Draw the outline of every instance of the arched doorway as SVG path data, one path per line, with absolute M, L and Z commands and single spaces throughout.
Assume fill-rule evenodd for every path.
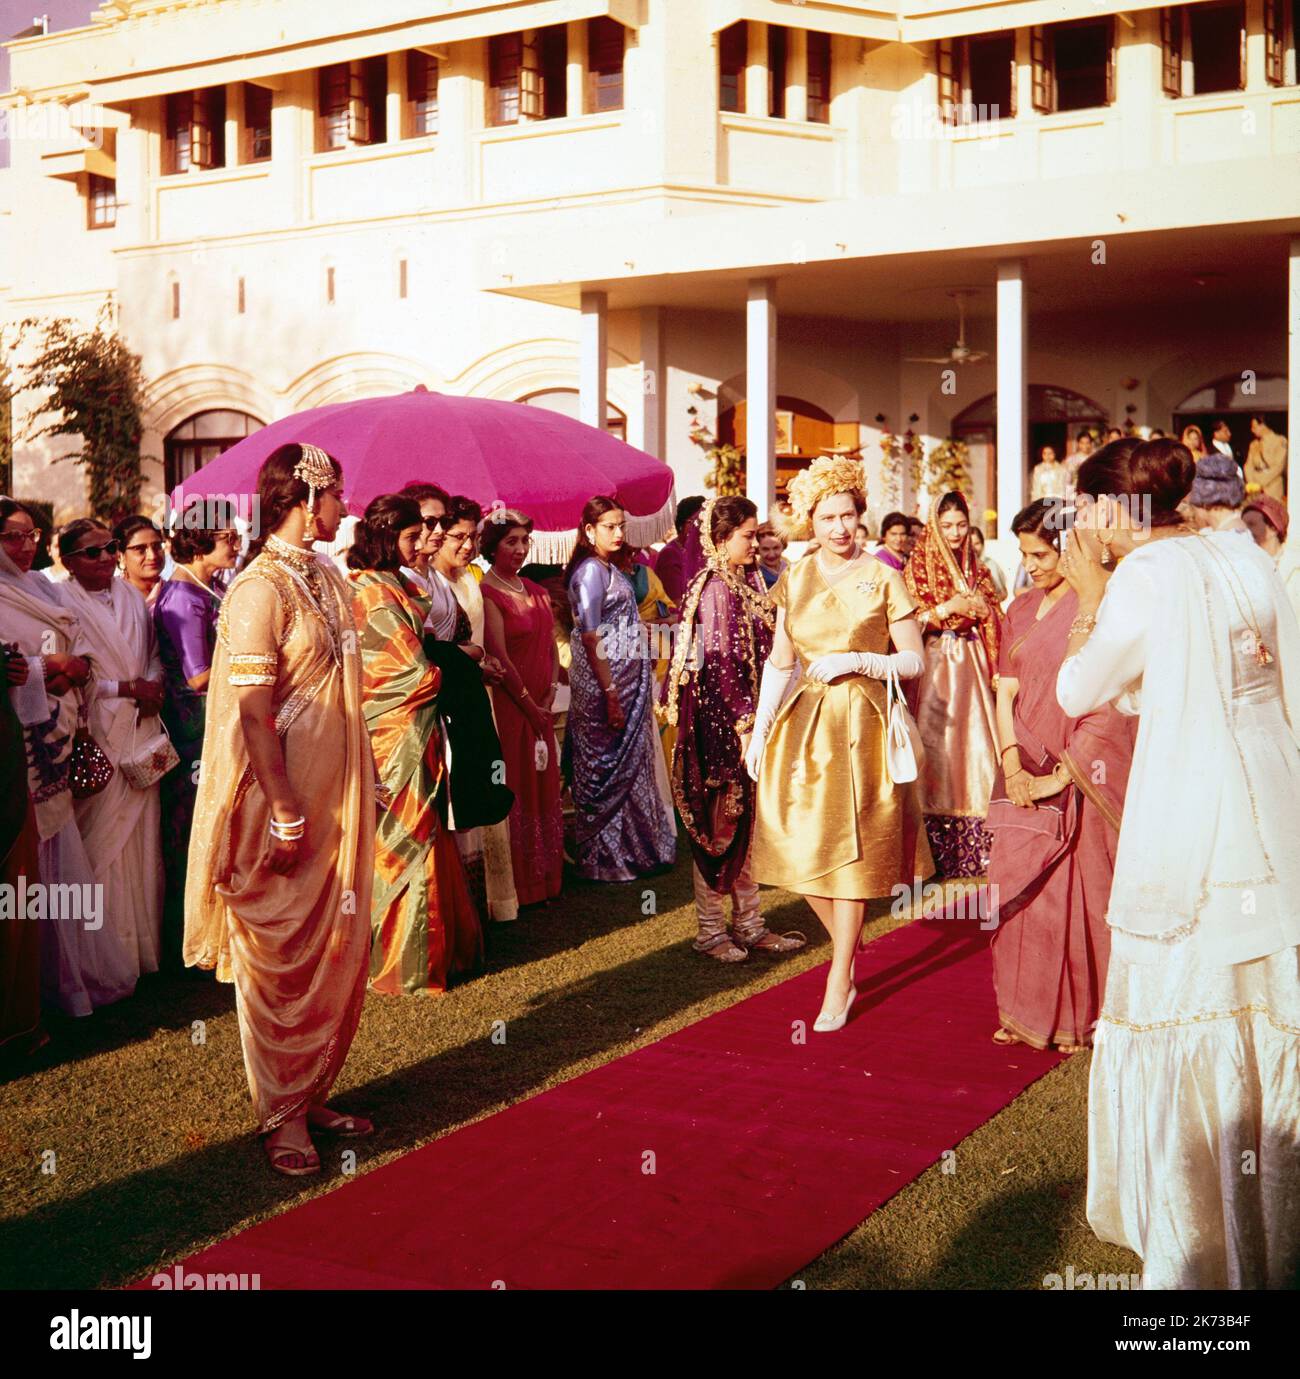
M 247 413 L 225 410 L 211 410 L 194 415 L 173 429 L 164 440 L 165 484 L 167 493 L 239 441 L 261 429 L 265 424 Z
M 538 406 L 578 420 L 580 415 L 580 401 L 578 389 L 552 388 L 531 393 L 517 400 L 528 405 Z M 627 415 L 614 404 L 607 401 L 606 430 L 620 440 L 627 441 Z
M 1079 431 L 1104 428 L 1108 422 L 1105 410 L 1086 396 L 1055 385 L 1032 385 L 1028 386 L 1028 452 L 1023 480 L 1027 492 L 1029 474 L 1043 447 L 1051 445 L 1062 460 L 1072 451 Z M 953 419 L 950 434 L 968 444 L 971 477 L 977 503 L 996 509 L 996 393 L 990 393 L 970 405 Z M 1000 520 L 1000 529 L 1008 530 L 1012 513 Z
M 1175 436 L 1180 436 L 1187 425 L 1198 425 L 1208 447 L 1212 447 L 1213 428 L 1220 419 L 1228 423 L 1231 433 L 1231 444 L 1239 464 L 1243 462 L 1252 440 L 1249 422 L 1252 415 L 1262 415 L 1270 428 L 1282 435 L 1287 435 L 1287 379 L 1281 375 L 1244 375 L 1238 372 L 1207 383 L 1190 394 L 1173 410 L 1172 421 Z
M 788 395 L 777 395 L 775 412 L 776 491 L 780 496 L 786 493 L 790 479 L 827 448 L 841 444 L 857 445 L 859 440 L 858 423 L 838 424 L 826 410 L 804 399 Z M 717 440 L 720 445 L 732 445 L 744 452 L 746 444 L 747 404 L 742 400 L 718 412 Z

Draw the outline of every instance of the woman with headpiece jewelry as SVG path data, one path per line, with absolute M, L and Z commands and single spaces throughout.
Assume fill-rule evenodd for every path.
M 694 949 L 728 963 L 744 960 L 750 952 L 785 953 L 805 946 L 803 934 L 776 935 L 766 929 L 759 908 L 759 888 L 751 875 L 750 848 L 755 792 L 743 761 L 757 710 L 760 670 L 771 649 L 776 614 L 754 565 L 758 551 L 757 508 L 747 497 L 730 496 L 708 500 L 684 535 L 683 571 L 687 582 L 679 631 L 657 716 L 677 729 L 670 776 L 674 800 L 690 839 L 694 859 L 693 878 L 699 930 Z M 727 894 L 732 897 L 731 934 L 724 907 Z
M 348 590 L 332 566 L 312 553 L 315 540 L 332 540 L 345 510 L 339 465 L 315 446 L 287 444 L 270 454 L 259 472 L 257 498 L 263 540 L 222 601 L 208 691 L 204 762 L 195 809 L 187 879 L 184 960 L 235 984 L 241 1039 L 252 1100 L 271 1166 L 289 1177 L 321 1171 L 311 1132 L 357 1137 L 374 1128 L 364 1118 L 337 1113 L 324 1105 L 356 1033 L 368 979 L 376 822 L 374 764 L 363 708 L 362 671 Z
M 753 847 L 753 877 L 803 894 L 832 938 L 833 955 L 816 1032 L 832 1032 L 844 1026 L 855 997 L 852 962 L 869 900 L 932 872 L 912 784 L 893 784 L 886 759 L 887 678 L 893 670 L 903 680 L 921 673 L 921 637 L 913 615 L 914 605 L 899 574 L 856 548 L 855 535 L 866 501 L 862 462 L 832 455 L 817 460 L 790 483 L 792 538 L 815 538 L 819 549 L 788 567 L 770 593 L 777 610 L 772 652 L 764 667 L 745 767 L 758 782 Z
M 989 570 L 976 558 L 965 497 L 954 490 L 937 502 L 903 573 L 925 638 L 925 662 L 915 719 L 926 755 L 920 778 L 920 796 L 930 847 L 942 876 L 952 878 L 986 876 L 992 840 L 984 825 L 997 767 L 995 691 L 1001 631 L 998 597 Z

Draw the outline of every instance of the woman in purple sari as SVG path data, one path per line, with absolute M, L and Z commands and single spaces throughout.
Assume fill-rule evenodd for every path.
M 676 831 L 668 799 L 667 774 L 653 715 L 653 668 L 632 585 L 611 563 L 624 543 L 624 513 L 614 498 L 597 496 L 584 506 L 577 544 L 564 575 L 574 621 L 571 643 L 571 703 L 566 731 L 571 745 L 577 872 L 587 880 L 626 881 L 675 863 Z
M 231 571 L 237 562 L 240 542 L 231 505 L 218 502 L 210 513 L 216 527 L 190 528 L 178 525 L 171 538 L 174 568 L 170 577 L 159 583 L 152 610 L 167 693 L 161 716 L 181 762 L 161 781 L 161 810 L 165 883 L 162 942 L 164 961 L 174 969 L 184 970 L 182 948 L 188 852 L 204 739 L 207 689 L 216 642 L 222 589 L 215 577 L 219 571 Z
M 776 614 L 755 563 L 760 541 L 756 505 L 745 497 L 730 496 L 709 500 L 685 531 L 683 565 L 687 584 L 678 636 L 658 716 L 676 729 L 671 775 L 673 797 L 689 838 L 694 859 L 693 880 L 699 930 L 694 949 L 727 963 L 745 960 L 751 950 L 781 954 L 805 946 L 803 934 L 776 935 L 766 929 L 759 908 L 759 887 L 752 877 L 750 855 L 755 789 L 743 762 L 754 724 L 761 668 L 771 651 Z M 731 934 L 724 907 L 727 894 L 732 899 Z
M 1123 717 L 1111 704 L 1072 720 L 1057 704 L 1056 683 L 1077 609 L 1077 597 L 1059 571 L 1059 501 L 1039 498 L 1012 521 L 1032 589 L 1011 601 L 1000 652 L 997 712 L 1001 757 L 986 824 L 993 838 L 988 878 L 998 924 L 991 945 L 1000 1024 L 993 1041 L 1073 1052 L 1090 1045 L 1104 993 L 1110 945 L 1105 916 L 1111 886 L 1120 819 L 1134 743 L 1136 719 Z

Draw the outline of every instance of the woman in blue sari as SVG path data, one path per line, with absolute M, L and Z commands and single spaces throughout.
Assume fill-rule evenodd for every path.
M 577 545 L 564 574 L 574 618 L 568 736 L 571 744 L 577 872 L 590 880 L 625 881 L 675 863 L 676 829 L 668 799 L 666 771 L 653 716 L 654 680 L 649 644 L 642 631 L 635 594 L 629 581 L 620 575 L 612 562 L 624 544 L 624 513 L 614 498 L 597 496 L 583 510 Z

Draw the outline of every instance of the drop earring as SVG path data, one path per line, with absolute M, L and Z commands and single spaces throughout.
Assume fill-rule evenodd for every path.
M 1100 562 L 1103 567 L 1109 567 L 1112 562 L 1112 555 L 1110 545 L 1099 538 L 1098 539 L 1102 547 Z

